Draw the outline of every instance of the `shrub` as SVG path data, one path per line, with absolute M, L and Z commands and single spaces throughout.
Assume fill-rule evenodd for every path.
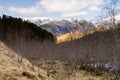
M 28 72 L 23 71 L 22 75 L 30 79 L 34 79 L 36 77 L 33 75 Z

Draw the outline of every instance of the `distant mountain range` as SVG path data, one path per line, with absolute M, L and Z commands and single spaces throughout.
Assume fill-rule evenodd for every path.
M 81 38 L 87 35 L 92 34 L 95 32 L 106 31 L 111 29 L 115 27 L 112 26 L 114 26 L 110 20 L 103 20 L 95 24 L 92 23 L 92 22 L 84 20 L 73 20 L 75 19 L 67 20 L 56 20 L 44 18 L 45 19 L 34 19 L 28 20 L 31 22 L 35 24 L 39 27 L 51 33 L 52 33 L 55 38 L 56 43 L 59 43 L 73 40 Z M 117 23 L 119 23 L 119 20 L 117 20 Z
M 88 21 L 84 20 L 79 20 L 81 21 L 75 20 L 62 20 L 60 21 L 47 19 L 42 20 L 41 19 L 37 20 L 32 20 L 30 21 L 34 23 L 43 29 L 48 30 L 46 31 L 50 32 L 55 36 L 59 36 L 67 33 L 74 32 L 79 31 L 77 32 L 82 32 L 89 31 L 95 29 L 95 28 L 94 24 Z
M 30 19 L 29 21 L 39 26 L 45 24 L 49 23 L 49 22 L 53 21 L 53 19 L 43 18 L 39 18 L 41 19 L 34 18 L 36 19 Z
M 60 36 L 67 33 L 74 32 L 85 32 L 93 30 L 99 27 L 100 28 L 112 28 L 113 27 L 112 23 L 108 20 L 103 20 L 97 23 L 98 24 L 93 24 L 92 22 L 84 20 L 64 20 L 58 21 L 60 20 L 55 20 L 48 18 L 43 18 L 41 19 L 30 19 L 29 21 L 35 24 L 43 29 L 48 30 L 46 31 L 50 32 L 55 36 Z M 118 18 L 116 22 L 119 23 L 120 21 Z

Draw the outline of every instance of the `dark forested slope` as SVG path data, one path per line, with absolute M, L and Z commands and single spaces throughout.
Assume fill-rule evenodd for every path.
M 4 16 L 0 17 L 0 39 L 5 39 L 3 40 L 7 39 L 11 38 L 11 39 L 15 40 L 19 38 L 19 37 L 23 37 L 27 39 L 27 40 L 30 39 L 28 40 L 33 39 L 38 39 L 42 41 L 45 39 L 49 39 L 53 40 L 53 35 L 50 33 L 46 31 L 41 29 L 42 28 L 36 27 L 38 26 L 34 24 L 27 21 L 24 21 L 20 18 L 15 18 L 10 16 L 2 15 Z

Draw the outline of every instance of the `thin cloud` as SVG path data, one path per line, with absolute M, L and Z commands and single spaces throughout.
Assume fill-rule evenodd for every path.
M 92 6 L 88 9 L 91 11 L 99 11 L 100 9 L 100 8 L 96 6 Z
M 67 14 L 63 14 L 62 17 L 71 17 L 84 16 L 89 14 L 85 11 L 81 11 L 83 12 L 79 12 Z
M 36 4 L 30 7 L 16 7 L 12 6 L 8 8 L 9 11 L 13 13 L 24 15 L 40 16 L 44 14 L 50 14 L 48 13 L 52 14 L 50 13 L 56 13 L 56 12 L 61 14 L 61 16 L 67 17 L 72 16 L 72 17 L 76 16 L 87 15 L 87 10 L 83 10 L 86 8 L 92 6 L 96 6 L 96 7 L 101 5 L 103 2 L 103 0 L 51 0 L 53 1 L 49 0 L 38 0 L 40 1 L 36 2 Z M 93 7 L 89 9 L 93 11 L 96 10 L 98 9 L 94 7 Z M 86 12 L 83 12 L 84 11 Z
M 92 6 L 97 6 L 101 5 L 103 1 L 101 0 L 52 0 L 52 3 L 51 0 L 41 0 L 39 3 L 39 5 L 41 5 L 47 10 L 53 12 L 60 12 L 75 11 L 79 11 L 87 7 Z
M 8 8 L 10 12 L 13 12 L 17 14 L 26 15 L 40 15 L 43 14 L 39 11 L 40 10 L 35 7 L 26 8 L 22 7 L 17 8 L 15 7 L 10 7 Z

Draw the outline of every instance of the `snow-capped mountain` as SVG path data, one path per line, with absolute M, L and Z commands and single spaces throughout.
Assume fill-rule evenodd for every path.
M 83 32 L 95 29 L 94 23 L 93 25 L 91 22 L 89 22 L 84 20 L 78 21 L 79 20 L 70 21 L 66 20 L 63 20 L 59 21 L 50 21 L 49 23 L 38 26 L 40 27 L 52 33 L 53 33 L 54 36 L 58 36 L 66 33 L 74 32 L 78 31 Z
M 50 23 L 48 22 L 52 21 L 54 20 L 52 18 L 44 17 L 39 17 L 41 18 L 37 17 L 34 17 L 30 18 L 24 18 L 24 20 L 26 20 L 35 24 L 39 26 L 45 24 Z
M 96 28 L 94 24 L 89 21 L 83 20 L 72 20 L 74 19 L 68 20 L 56 20 L 49 18 L 31 18 L 27 19 L 27 20 L 37 25 L 43 29 L 47 30 L 47 31 L 52 33 L 54 36 L 60 36 L 60 35 L 72 32 L 77 32 L 75 31 L 82 32 L 89 31 L 95 29 Z
M 52 33 L 56 36 L 67 33 L 71 32 L 71 29 L 70 29 L 72 25 L 74 28 L 75 25 L 67 21 L 64 20 L 60 21 L 53 21 L 43 25 L 38 26 Z
M 37 20 L 30 20 L 30 21 L 39 26 L 45 24 L 49 23 L 49 22 L 53 20 L 49 19 L 39 19 Z

